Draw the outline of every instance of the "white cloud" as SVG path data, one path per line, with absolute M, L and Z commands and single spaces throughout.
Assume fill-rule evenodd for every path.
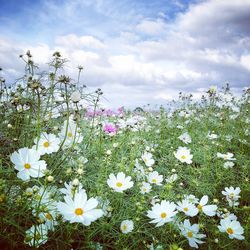
M 97 49 L 101 49 L 105 48 L 105 46 L 103 42 L 102 42 L 98 39 L 92 36 L 80 36 L 80 37 L 75 34 L 68 34 L 70 35 L 61 36 L 57 37 L 55 41 L 56 44 L 60 46 L 65 46 L 69 48 L 70 47 L 75 49 L 76 48 L 80 49 L 82 48 Z
M 43 65 L 47 63 L 48 63 L 51 58 L 52 53 L 53 55 L 53 50 L 46 44 L 39 44 L 36 46 L 28 45 L 23 47 L 23 52 L 22 54 L 26 53 L 29 49 L 32 53 L 33 59 L 36 64 Z
M 136 26 L 136 30 L 139 32 L 149 35 L 153 36 L 156 35 L 162 35 L 163 31 L 165 34 L 166 28 L 166 23 L 161 19 L 154 20 L 150 20 L 144 19 Z
M 243 67 L 244 67 L 250 71 L 250 55 L 243 55 L 242 57 L 241 55 L 240 61 Z

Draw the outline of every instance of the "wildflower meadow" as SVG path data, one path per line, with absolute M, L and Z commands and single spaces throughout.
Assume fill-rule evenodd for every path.
M 58 52 L 54 53 L 46 71 L 41 71 L 29 51 L 19 57 L 24 63 L 24 74 L 12 84 L 1 78 L 0 103 L 0 249 L 107 249 L 148 249 L 153 250 L 212 249 L 250 249 L 249 167 L 250 131 L 250 89 L 246 89 L 239 95 L 235 96 L 228 85 L 220 89 L 214 86 L 205 91 L 201 99 L 197 100 L 190 95 L 180 93 L 179 99 L 162 106 L 156 110 L 146 106 L 130 110 L 123 107 L 116 109 L 103 108 L 101 104 L 105 95 L 100 88 L 93 92 L 81 83 L 83 67 L 78 66 L 78 79 L 73 79 L 65 73 L 64 68 L 68 61 Z

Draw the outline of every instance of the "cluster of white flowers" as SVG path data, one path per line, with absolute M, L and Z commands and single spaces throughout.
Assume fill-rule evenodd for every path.
M 194 121 L 200 121 L 204 114 L 197 115 L 191 110 L 181 107 L 179 112 L 172 112 L 163 118 L 169 119 L 170 129 L 178 130 L 174 138 L 175 144 L 166 149 L 160 144 L 160 140 L 165 140 L 170 144 L 172 139 L 165 138 L 162 128 L 153 131 L 153 122 L 157 122 L 160 116 L 147 115 L 111 115 L 103 120 L 93 119 L 93 138 L 98 135 L 98 140 L 107 140 L 111 145 L 98 147 L 101 153 L 97 157 L 90 154 L 89 160 L 80 154 L 89 147 L 95 146 L 83 141 L 83 134 L 78 122 L 71 116 L 67 116 L 68 120 L 63 120 L 62 128 L 59 126 L 46 132 L 41 131 L 32 138 L 31 148 L 24 147 L 19 149 L 10 155 L 10 159 L 17 171 L 17 177 L 25 182 L 25 195 L 30 202 L 29 208 L 36 221 L 26 232 L 25 242 L 33 247 L 38 247 L 47 242 L 49 233 L 60 226 L 70 223 L 79 223 L 85 226 L 102 223 L 106 224 L 105 218 L 111 220 L 118 207 L 113 204 L 118 200 L 127 202 L 131 196 L 138 213 L 144 217 L 143 223 L 149 223 L 156 227 L 163 227 L 168 223 L 185 238 L 190 247 L 198 248 L 200 244 L 205 243 L 207 229 L 203 227 L 201 222 L 205 218 L 209 221 L 217 221 L 215 228 L 221 232 L 227 234 L 230 239 L 244 240 L 244 230 L 237 217 L 241 220 L 236 208 L 240 203 L 241 188 L 231 186 L 212 194 L 223 197 L 220 202 L 217 196 L 212 199 L 208 197 L 212 192 L 203 191 L 199 197 L 192 194 L 183 195 L 186 187 L 198 185 L 195 179 L 189 183 L 185 172 L 181 172 L 188 165 L 187 169 L 197 172 L 202 177 L 206 159 L 218 162 L 218 166 L 222 165 L 221 169 L 222 173 L 230 172 L 225 170 L 232 168 L 236 165 L 236 158 L 234 153 L 229 152 L 233 147 L 222 147 L 223 138 L 229 144 L 236 138 L 231 135 L 224 135 L 212 130 L 213 126 L 209 127 L 211 131 L 204 130 L 202 135 L 195 137 L 190 125 Z M 134 231 L 139 232 L 141 225 L 139 225 L 140 217 L 132 217 L 131 213 L 126 214 L 122 211 L 119 215 L 116 226 L 120 233 L 128 234 Z M 103 154 L 105 165 L 100 167 L 100 171 L 95 172 L 94 181 L 96 185 L 97 191 L 89 191 L 88 175 L 92 170 L 88 172 L 88 167 L 91 162 Z M 225 114 L 221 111 L 213 115 L 209 119 L 219 118 L 223 115 L 239 115 L 240 109 L 236 104 L 230 105 L 231 95 L 222 95 L 222 101 L 228 108 L 229 114 Z M 51 160 L 52 156 L 60 156 L 60 154 L 65 155 L 66 168 L 62 167 L 63 175 L 53 175 L 53 167 L 58 163 Z M 121 161 L 119 161 L 120 154 L 119 150 L 123 148 L 125 143 L 118 137 L 132 131 L 127 142 L 133 148 L 128 158 L 122 151 Z M 75 91 L 70 96 L 71 104 L 76 106 L 81 99 L 81 92 Z M 212 154 L 207 157 L 199 157 L 204 153 L 192 144 L 196 141 Z M 154 133 L 156 139 L 151 141 L 139 137 L 143 132 L 147 134 Z M 52 117 L 58 117 L 57 114 L 46 114 L 46 122 Z M 216 95 L 218 90 L 212 87 L 209 94 Z M 240 163 L 240 154 L 237 154 L 237 167 Z M 174 193 L 178 186 L 181 190 L 178 194 Z M 8 129 L 13 129 L 12 125 L 8 123 Z M 173 117 L 178 119 L 176 123 L 172 121 Z M 39 184 L 41 186 L 33 186 L 34 182 Z M 22 110 L 26 107 L 19 107 L 18 110 Z M 216 109 L 221 106 L 218 102 Z M 95 182 L 98 177 L 99 184 Z M 217 164 L 214 168 L 218 171 Z M 236 116 L 231 116 L 232 120 Z M 54 135 L 51 131 L 56 131 Z M 211 177 L 215 174 L 211 172 Z M 59 182 L 60 187 L 56 186 Z M 112 161 L 116 157 L 116 161 Z
M 55 231 L 55 226 L 58 225 L 57 219 L 58 213 L 56 206 L 57 202 L 53 199 L 56 190 L 53 188 L 48 189 L 43 186 L 39 187 L 34 185 L 32 188 L 27 188 L 26 192 L 29 196 L 31 200 L 32 214 L 39 219 L 40 224 L 34 225 L 26 231 L 26 235 L 25 242 L 31 246 L 39 247 L 41 245 L 46 243 L 48 239 L 48 231 Z
M 124 129 L 128 129 L 132 131 L 132 132 L 136 132 L 141 130 L 145 128 L 147 124 L 147 121 L 145 117 L 143 116 L 138 115 L 134 115 L 134 116 L 124 118 L 119 120 L 118 123 L 119 128 Z
M 147 216 L 151 219 L 150 223 L 155 223 L 157 228 L 169 222 L 175 222 L 178 226 L 181 231 L 182 235 L 187 238 L 190 246 L 198 249 L 198 245 L 205 242 L 200 240 L 207 236 L 199 233 L 199 225 L 195 224 L 191 225 L 190 221 L 186 218 L 183 223 L 178 223 L 177 215 L 178 211 L 183 212 L 186 216 L 191 217 L 196 216 L 199 212 L 203 212 L 206 216 L 215 216 L 218 208 L 217 205 L 207 205 L 208 201 L 208 196 L 203 196 L 199 201 L 194 195 L 188 195 L 190 196 L 185 196 L 183 200 L 177 203 L 177 205 L 171 202 L 164 200 L 161 201 L 157 200 L 153 205 L 151 209 L 147 212 Z M 245 238 L 242 235 L 244 231 L 239 222 L 235 220 L 238 218 L 234 216 L 232 216 L 225 218 L 221 219 L 220 224 L 222 224 L 218 227 L 221 232 L 227 232 L 230 238 L 235 238 L 241 240 Z

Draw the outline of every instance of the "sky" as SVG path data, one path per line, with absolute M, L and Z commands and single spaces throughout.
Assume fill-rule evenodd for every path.
M 198 99 L 208 87 L 215 85 L 221 87 L 228 81 L 235 94 L 241 94 L 243 88 L 250 86 L 250 0 L 35 0 L 0 0 L 0 64 L 2 77 L 6 77 L 8 84 L 23 75 L 24 65 L 18 56 L 30 49 L 34 61 L 40 65 L 41 70 L 48 69 L 48 63 L 54 51 L 60 51 L 64 57 L 69 60 L 65 69 L 65 73 L 69 74 L 72 78 L 77 79 L 77 66 L 81 64 L 84 68 L 81 78 L 81 84 L 87 85 L 89 91 L 99 88 L 103 90 L 105 98 L 104 105 L 112 108 L 122 106 L 132 108 L 148 104 L 155 105 L 164 104 L 170 100 L 177 98 L 179 92 L 191 93 Z

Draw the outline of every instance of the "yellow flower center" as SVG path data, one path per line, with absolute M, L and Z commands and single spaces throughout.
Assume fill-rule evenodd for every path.
M 202 209 L 203 206 L 200 204 L 199 203 L 197 207 L 199 210 L 203 210 Z
M 191 238 L 193 237 L 193 234 L 190 230 L 187 234 L 188 237 Z
M 229 234 L 233 234 L 234 232 L 232 228 L 227 228 L 227 233 Z
M 118 187 L 122 187 L 123 184 L 121 182 L 117 182 L 116 185 Z
M 70 137 L 72 137 L 74 135 L 70 132 L 68 132 L 67 136 Z
M 188 208 L 186 207 L 183 209 L 186 213 L 188 210 Z
M 161 212 L 161 218 L 163 219 L 167 217 L 167 215 L 164 211 L 162 214 Z
M 36 232 L 35 234 L 35 238 L 34 236 L 35 240 L 39 241 L 41 238 L 41 237 L 40 233 Z
M 230 193 L 230 197 L 234 198 L 232 197 L 234 197 L 234 193 Z
M 122 227 L 123 231 L 127 230 L 127 225 L 123 225 Z
M 41 198 L 41 195 L 37 194 L 35 197 L 35 198 L 38 202 Z
M 187 156 L 183 155 L 182 154 L 181 159 L 186 159 L 186 157 Z
M 76 208 L 75 210 L 75 214 L 79 216 L 79 215 L 83 215 L 84 212 L 82 208 Z
M 46 142 L 43 143 L 43 146 L 46 148 L 48 148 L 50 144 L 47 140 Z
M 155 183 L 158 181 L 154 178 L 153 180 L 152 178 L 152 182 Z
M 29 163 L 25 163 L 24 166 L 25 169 L 30 169 L 31 167 L 31 165 Z
M 45 216 L 48 220 L 52 220 L 53 219 L 51 214 L 50 213 L 46 213 Z

